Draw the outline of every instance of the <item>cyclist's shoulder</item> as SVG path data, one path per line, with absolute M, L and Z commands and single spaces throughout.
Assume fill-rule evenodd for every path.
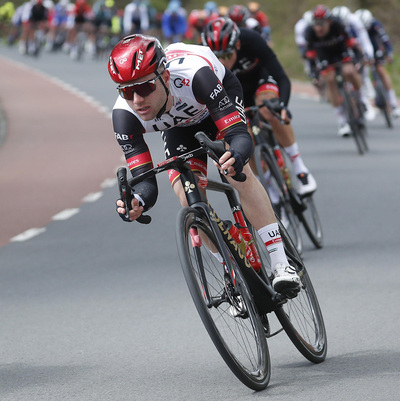
M 221 63 L 208 46 L 190 45 L 182 43 L 175 43 L 170 45 L 165 49 L 167 60 L 167 67 L 170 72 L 171 76 L 179 76 L 194 77 L 197 73 L 205 67 L 209 67 L 220 80 L 224 77 L 225 69 Z

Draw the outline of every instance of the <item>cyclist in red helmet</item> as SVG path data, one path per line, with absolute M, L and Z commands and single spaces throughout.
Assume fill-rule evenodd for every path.
M 209 46 L 225 67 L 231 70 L 238 78 L 243 88 L 244 94 L 244 106 L 248 107 L 256 104 L 261 104 L 264 99 L 278 99 L 283 107 L 282 118 L 289 123 L 284 125 L 277 119 L 265 107 L 260 109 L 262 115 L 272 126 L 278 141 L 285 149 L 292 161 L 294 172 L 298 179 L 294 183 L 299 194 L 303 196 L 313 192 L 318 188 L 315 180 L 302 160 L 292 126 L 286 110 L 288 105 L 291 89 L 291 83 L 283 68 L 279 62 L 274 52 L 257 32 L 244 28 L 240 28 L 230 19 L 221 17 L 210 22 L 203 33 L 202 40 L 204 45 Z
M 275 272 L 274 287 L 295 288 L 299 286 L 299 277 L 287 261 L 276 220 L 267 194 L 248 165 L 253 148 L 252 140 L 247 130 L 244 114 L 241 87 L 236 77 L 220 63 L 211 50 L 203 46 L 176 43 L 168 46 L 165 52 L 156 38 L 142 35 L 132 35 L 121 40 L 114 48 L 109 57 L 108 70 L 112 79 L 118 86 L 119 95 L 113 109 L 112 118 L 115 135 L 125 155 L 127 163 L 133 176 L 152 168 L 152 159 L 143 135 L 149 132 L 162 132 L 166 158 L 187 152 L 199 146 L 193 135 L 200 130 L 206 132 L 212 140 L 223 138 L 228 150 L 220 157 L 221 171 L 227 170 L 227 179 L 237 190 L 247 217 L 257 230 L 267 246 Z M 155 204 L 158 193 L 156 178 L 151 178 L 135 186 L 129 219 L 133 221 Z M 170 182 L 183 207 L 187 205 L 178 172 L 170 170 Z M 207 155 L 194 159 L 188 159 L 192 169 L 198 175 L 207 175 Z M 117 200 L 117 212 L 124 218 L 125 206 L 122 200 Z M 243 182 L 234 181 L 235 173 L 245 172 L 247 179 Z
M 338 62 L 342 62 L 342 70 L 344 78 L 351 83 L 364 103 L 369 102 L 361 90 L 362 78 L 354 65 L 352 56 L 353 52 L 352 49 L 356 44 L 355 39 L 350 37 L 343 22 L 337 18 L 333 17 L 330 9 L 324 5 L 318 5 L 313 10 L 312 24 L 308 26 L 305 32 L 305 39 L 307 43 L 306 58 L 315 58 L 320 67 L 320 74 L 326 84 L 327 96 L 335 110 L 338 121 L 338 136 L 346 136 L 350 135 L 351 131 L 350 127 L 346 120 L 342 106 L 340 97 L 336 81 L 336 74 L 334 64 Z

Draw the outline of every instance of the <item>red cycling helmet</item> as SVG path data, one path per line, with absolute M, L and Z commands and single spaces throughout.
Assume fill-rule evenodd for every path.
M 317 5 L 313 10 L 313 19 L 316 20 L 327 20 L 331 18 L 331 9 L 324 5 Z
M 241 5 L 234 5 L 229 8 L 228 13 L 229 18 L 233 21 L 239 26 L 244 26 L 246 20 L 250 17 L 250 13 L 249 9 L 245 6 Z
M 117 84 L 121 84 L 138 79 L 153 73 L 159 74 L 165 69 L 166 59 L 165 53 L 158 39 L 150 36 L 142 35 L 131 35 L 124 38 L 115 45 L 109 57 L 108 70 L 112 80 Z
M 234 50 L 239 37 L 240 31 L 236 24 L 232 20 L 228 18 L 220 17 L 209 22 L 201 36 L 202 42 L 204 46 L 209 46 L 214 53 L 218 56 L 224 53 Z

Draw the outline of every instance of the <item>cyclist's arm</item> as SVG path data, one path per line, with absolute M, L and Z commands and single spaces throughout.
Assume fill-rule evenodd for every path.
M 291 92 L 291 83 L 287 75 L 279 61 L 275 53 L 266 43 L 260 35 L 256 34 L 250 36 L 251 41 L 246 41 L 246 49 L 253 54 L 259 59 L 259 63 L 263 66 L 277 83 L 279 90 L 279 100 L 286 108 L 288 105 Z
M 206 105 L 220 133 L 219 138 L 223 137 L 230 146 L 230 150 L 240 155 L 241 162 L 244 166 L 249 160 L 253 150 L 253 143 L 247 129 L 243 106 L 243 100 L 242 89 L 239 81 L 235 75 L 226 68 L 223 82 L 220 82 L 214 72 L 209 67 L 204 67 L 196 72 L 193 81 L 193 93 L 198 101 Z
M 114 109 L 112 115 L 113 124 L 116 138 L 124 153 L 128 166 L 133 177 L 153 168 L 152 158 L 148 147 L 144 140 L 143 133 L 144 129 L 136 117 L 131 113 L 126 110 L 120 109 Z M 145 180 L 135 185 L 134 190 L 135 197 L 139 200 L 140 205 L 144 207 L 144 211 L 149 210 L 156 202 L 158 195 L 158 188 L 156 178 L 152 177 Z
M 372 24 L 371 30 L 372 28 L 384 46 L 387 54 L 392 54 L 393 52 L 393 46 L 388 35 L 385 30 L 382 24 L 377 20 L 375 20 Z

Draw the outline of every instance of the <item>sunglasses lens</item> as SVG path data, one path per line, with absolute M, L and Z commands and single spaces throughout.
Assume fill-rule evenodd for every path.
M 125 87 L 118 88 L 119 94 L 126 100 L 133 100 L 134 95 L 135 91 L 140 97 L 145 97 L 149 95 L 156 90 L 156 84 L 157 83 L 148 81 L 143 83 Z
M 224 52 L 226 53 L 222 53 L 219 58 L 221 58 L 225 60 L 229 60 L 232 57 L 233 53 L 234 52 Z

